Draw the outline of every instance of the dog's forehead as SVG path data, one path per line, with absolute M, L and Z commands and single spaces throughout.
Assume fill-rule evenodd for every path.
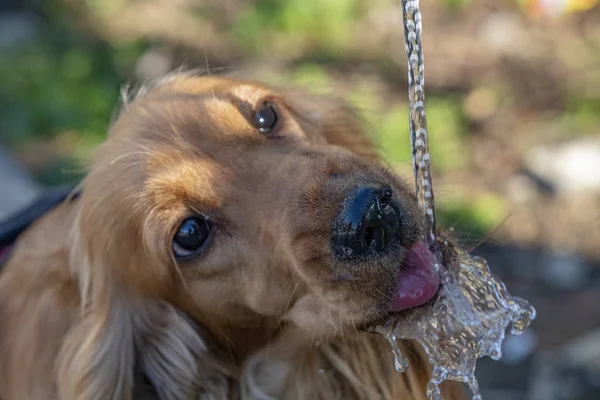
M 269 88 L 250 82 L 207 77 L 184 77 L 161 84 L 141 94 L 123 109 L 110 130 L 109 138 L 124 137 L 143 142 L 148 140 L 158 144 L 208 147 L 212 144 L 218 145 L 233 139 L 254 142 L 260 138 L 249 120 L 256 106 L 263 99 L 273 97 L 273 93 Z
M 155 89 L 154 94 L 148 99 L 155 111 L 153 120 L 157 122 L 156 114 L 162 112 L 162 120 L 171 127 L 183 124 L 192 130 L 205 128 L 209 130 L 213 128 L 220 133 L 221 137 L 230 134 L 242 133 L 250 128 L 248 120 L 259 103 L 264 99 L 275 97 L 272 89 L 257 83 L 246 81 L 239 81 L 222 78 L 208 77 L 182 77 Z
M 225 78 L 205 76 L 197 77 L 184 77 L 176 78 L 161 85 L 157 86 L 156 91 L 162 92 L 181 93 L 192 95 L 211 95 L 215 97 L 226 96 L 234 97 L 243 100 L 254 103 L 271 94 L 272 89 L 260 83 L 250 81 L 234 80 Z
M 244 149 L 244 143 L 250 148 L 266 139 L 257 133 L 240 108 L 239 99 L 247 106 L 251 106 L 272 93 L 265 87 L 247 82 L 241 82 L 218 78 L 203 77 L 177 79 L 150 91 L 144 96 L 137 99 L 133 106 L 122 115 L 115 127 L 115 139 L 129 138 L 134 147 L 145 149 L 140 153 L 147 172 L 153 177 L 150 181 L 153 191 L 163 192 L 162 188 L 169 187 L 171 192 L 178 192 L 172 188 L 209 185 L 216 187 L 230 175 L 240 157 L 240 149 Z M 131 149 L 120 149 L 129 153 Z

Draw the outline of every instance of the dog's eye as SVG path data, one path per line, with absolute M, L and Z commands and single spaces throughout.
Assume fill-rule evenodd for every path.
M 212 222 L 201 216 L 196 216 L 184 220 L 177 230 L 172 241 L 172 248 L 175 256 L 181 258 L 188 257 L 197 253 L 204 245 L 208 238 L 212 228 Z
M 268 133 L 273 129 L 277 122 L 278 118 L 275 110 L 273 106 L 270 102 L 263 102 L 259 107 L 256 112 L 254 118 L 254 123 L 257 129 L 262 133 Z

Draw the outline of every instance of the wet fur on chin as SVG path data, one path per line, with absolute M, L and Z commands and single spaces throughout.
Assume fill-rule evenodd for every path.
M 131 399 L 385 399 L 426 400 L 426 384 L 432 371 L 420 347 L 408 342 L 401 344 L 411 363 L 406 374 L 396 373 L 389 345 L 383 338 L 358 330 L 356 324 L 375 307 L 367 286 L 345 287 L 327 300 L 340 302 L 339 308 L 322 308 L 322 297 L 309 296 L 314 291 L 327 294 L 329 286 L 317 287 L 322 278 L 318 263 L 311 269 L 295 270 L 295 259 L 308 253 L 319 251 L 321 244 L 305 240 L 305 233 L 321 227 L 303 226 L 304 231 L 291 232 L 297 240 L 296 247 L 278 238 L 291 235 L 283 221 L 290 216 L 285 203 L 271 205 L 273 212 L 260 199 L 252 200 L 254 188 L 262 182 L 263 176 L 244 175 L 247 183 L 224 170 L 212 168 L 209 161 L 196 159 L 195 151 L 231 151 L 231 165 L 237 160 L 233 145 L 253 149 L 263 137 L 235 137 L 228 147 L 223 147 L 222 126 L 231 127 L 226 133 L 246 130 L 243 120 L 232 114 L 230 103 L 216 101 L 230 92 L 243 99 L 270 90 L 255 84 L 209 78 L 169 77 L 154 89 L 144 90 L 119 116 L 107 144 L 101 148 L 84 185 L 82 199 L 69 200 L 48 214 L 22 235 L 0 278 L 0 399 L 112 400 Z M 287 178 L 286 168 L 307 181 L 317 172 L 302 170 L 318 165 L 320 153 L 332 159 L 319 167 L 334 175 L 338 169 L 357 177 L 373 163 L 379 158 L 349 109 L 337 100 L 284 93 L 286 130 L 311 144 L 295 155 L 279 159 L 281 194 L 276 200 L 297 189 Z M 257 219 L 242 221 L 253 228 L 242 241 L 233 242 L 234 231 L 245 228 L 223 223 L 217 242 L 228 250 L 203 255 L 203 265 L 177 266 L 163 248 L 172 223 L 184 212 L 171 206 L 184 198 L 188 203 L 195 199 L 189 188 L 201 180 L 202 201 L 189 207 L 227 208 L 231 215 L 245 217 L 248 212 L 240 207 L 248 202 Z M 198 119 L 189 100 L 205 91 L 215 103 L 203 119 Z M 265 152 L 265 160 L 247 159 L 251 169 L 240 163 L 239 171 L 273 170 Z M 445 400 L 462 399 L 462 390 L 455 384 L 442 385 Z M 201 142 L 196 133 L 214 130 L 218 134 L 214 140 Z M 368 172 L 384 179 L 396 179 L 383 169 L 375 166 Z M 276 242 L 274 246 L 257 249 L 255 235 Z M 234 206 L 222 201 L 235 188 Z M 244 265 L 235 275 L 222 267 Z M 343 308 L 349 295 L 358 306 Z M 176 162 L 183 175 L 169 173 Z M 317 201 L 307 194 L 306 203 L 311 207 Z M 387 280 L 385 270 L 373 278 Z M 137 128 L 144 136 L 130 136 Z M 354 315 L 351 310 L 357 307 L 362 311 Z M 263 273 L 262 263 L 271 267 Z M 334 211 L 322 209 L 325 216 Z M 171 88 L 161 92 L 161 85 Z

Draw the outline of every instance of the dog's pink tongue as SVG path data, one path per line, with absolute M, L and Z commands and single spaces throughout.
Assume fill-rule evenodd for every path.
M 391 303 L 391 311 L 399 311 L 415 307 L 422 305 L 434 297 L 439 288 L 440 282 L 440 278 L 434 267 L 436 262 L 434 255 L 430 252 L 426 244 L 422 242 L 417 242 L 408 252 L 403 263 L 397 285 L 396 294 Z

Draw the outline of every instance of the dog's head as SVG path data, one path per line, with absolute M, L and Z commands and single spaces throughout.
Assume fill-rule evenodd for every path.
M 80 228 L 91 258 L 104 258 L 102 268 L 126 288 L 171 302 L 190 314 L 207 320 L 232 322 L 262 318 L 291 322 L 317 336 L 364 325 L 386 314 L 422 304 L 434 296 L 439 283 L 422 240 L 423 219 L 409 190 L 373 156 L 355 116 L 337 100 L 290 94 L 253 83 L 206 77 L 175 77 L 132 102 L 118 118 L 106 143 L 100 148 L 84 188 Z
M 127 105 L 118 117 L 105 144 L 99 150 L 84 185 L 77 229 L 80 253 L 88 266 L 78 272 L 84 294 L 92 309 L 109 309 L 125 297 L 133 305 L 140 299 L 156 299 L 174 306 L 214 330 L 235 326 L 294 324 L 315 340 L 365 326 L 390 313 L 423 304 L 435 295 L 440 280 L 433 270 L 433 259 L 422 241 L 424 221 L 411 192 L 379 162 L 353 113 L 341 102 L 330 98 L 301 95 L 248 82 L 211 77 L 176 76 L 153 88 Z

